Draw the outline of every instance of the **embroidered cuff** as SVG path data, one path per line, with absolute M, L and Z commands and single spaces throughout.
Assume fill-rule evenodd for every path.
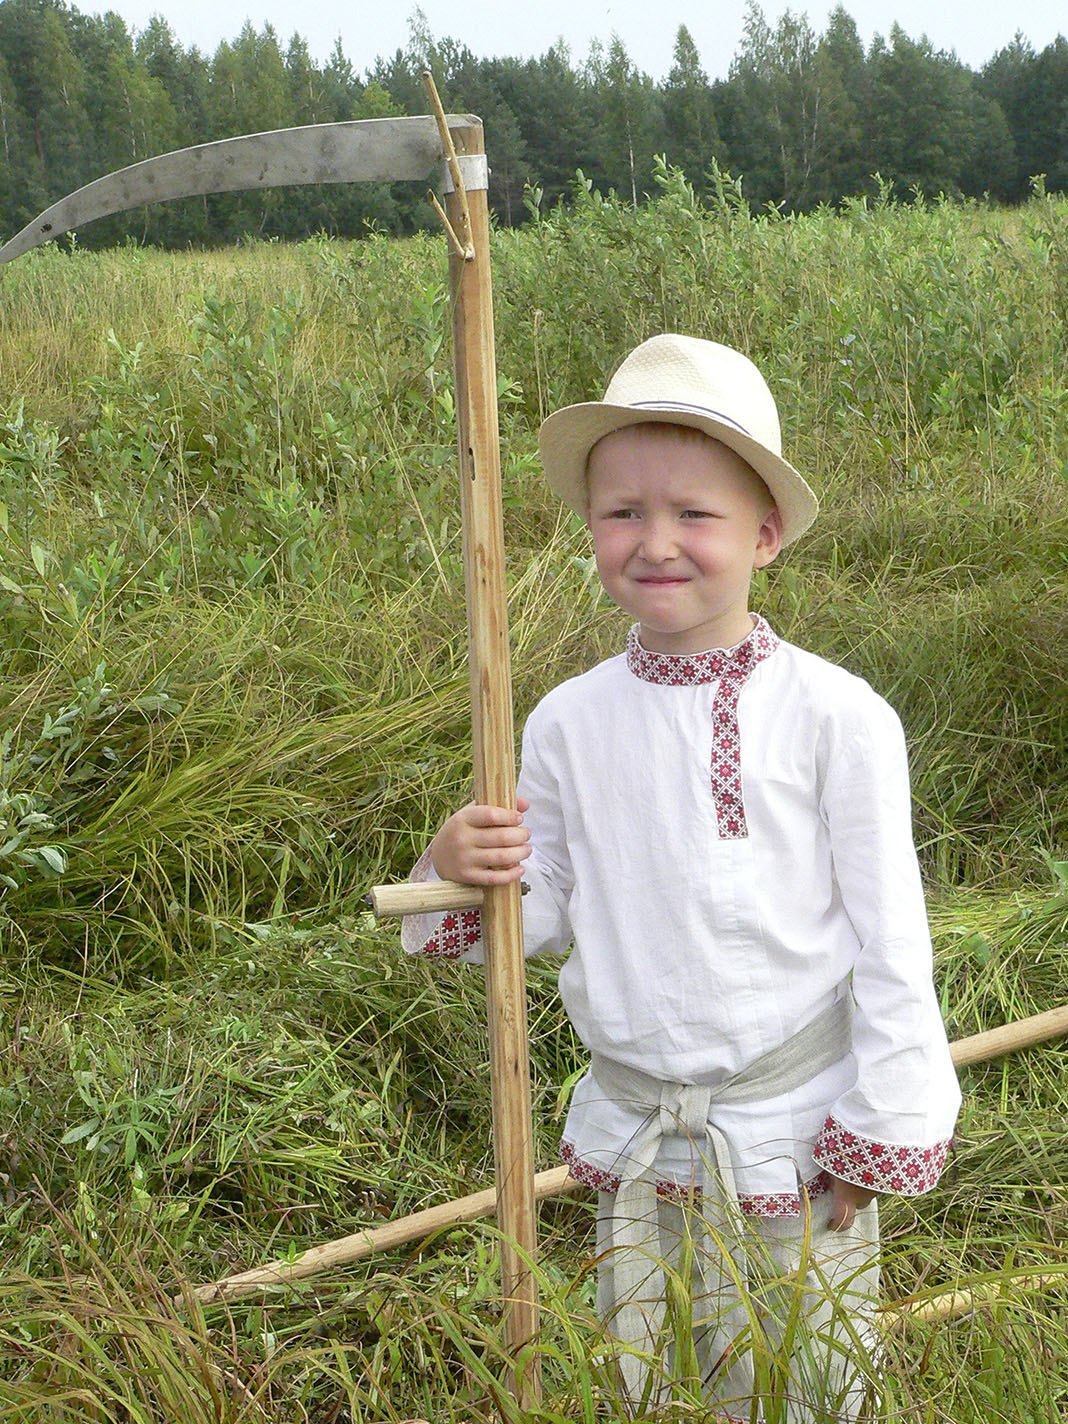
M 405 952 L 430 958 L 459 959 L 466 950 L 478 944 L 482 937 L 481 912 L 477 910 L 447 912 L 441 916 L 421 914 L 405 916 L 402 922 L 402 946 Z M 422 883 L 438 879 L 432 865 L 429 847 L 419 859 L 410 874 L 409 882 Z
M 908 1196 L 919 1195 L 933 1188 L 942 1172 L 951 1143 L 949 1139 L 924 1147 L 906 1146 L 882 1143 L 850 1131 L 832 1117 L 827 1117 L 817 1141 L 813 1155 L 820 1166 L 845 1181 L 878 1192 L 897 1193 Z
M 739 1207 L 743 1215 L 764 1218 L 782 1217 L 797 1218 L 801 1216 L 802 1204 L 801 1192 L 741 1194 L 738 1199 Z M 581 1158 L 572 1144 L 564 1140 L 561 1145 L 560 1155 L 574 1179 L 595 1190 L 613 1193 L 619 1189 L 621 1179 L 619 1175 L 595 1166 Z M 656 1196 L 669 1199 L 691 1199 L 691 1188 L 684 1183 L 661 1179 L 656 1182 Z M 814 1200 L 830 1190 L 830 1182 L 825 1172 L 820 1172 L 817 1176 L 804 1183 L 804 1192 L 809 1200 Z M 699 1188 L 693 1195 L 693 1199 L 700 1200 L 701 1192 Z
M 417 952 L 432 958 L 458 959 L 465 951 L 478 943 L 481 938 L 481 915 L 479 910 L 446 913 L 436 931 L 429 936 Z

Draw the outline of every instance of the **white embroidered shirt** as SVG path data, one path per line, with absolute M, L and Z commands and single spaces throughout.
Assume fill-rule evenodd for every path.
M 533 853 L 524 866 L 523 919 L 527 953 L 565 956 L 558 981 L 565 1008 L 586 1048 L 668 1081 L 713 1084 L 735 1073 L 808 1023 L 842 991 L 854 998 L 853 1051 L 800 1087 L 770 1101 L 716 1109 L 716 1122 L 730 1143 L 742 1209 L 753 1215 L 796 1215 L 803 1183 L 811 1196 L 827 1189 L 826 1171 L 871 1189 L 916 1194 L 932 1186 L 942 1170 L 960 1099 L 931 977 L 931 949 L 912 835 L 907 767 L 902 727 L 890 708 L 861 678 L 785 642 L 758 618 L 750 635 L 734 649 L 686 656 L 649 653 L 631 632 L 626 652 L 555 688 L 532 712 L 525 727 L 519 794 L 527 798 Z M 588 1073 L 575 1088 L 561 1151 L 574 1176 L 610 1191 L 641 1120 L 633 1109 L 608 1099 Z M 409 952 L 481 961 L 480 916 L 471 913 L 407 917 L 403 943 Z M 667 1136 L 656 1163 L 658 1184 L 665 1193 L 702 1185 L 699 1145 Z M 434 878 L 426 856 L 412 877 Z

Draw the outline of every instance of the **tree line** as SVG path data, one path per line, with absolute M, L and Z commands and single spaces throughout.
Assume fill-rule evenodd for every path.
M 562 41 L 537 58 L 480 57 L 454 39 L 433 37 L 420 10 L 413 11 L 407 45 L 358 74 L 338 41 L 325 65 L 316 63 L 299 33 L 283 45 L 272 28 L 245 27 L 210 56 L 182 45 L 158 15 L 134 35 L 117 14 L 85 15 L 64 0 L 4 0 L 0 5 L 0 230 L 8 236 L 56 199 L 104 173 L 173 148 L 276 127 L 427 112 L 420 74 L 430 68 L 448 109 L 482 115 L 492 161 L 490 200 L 500 223 L 514 225 L 567 195 L 574 182 L 639 203 L 651 188 L 658 154 L 706 195 L 735 173 L 750 204 L 800 212 L 880 189 L 905 202 L 918 193 L 1019 202 L 1040 182 L 1048 190 L 1068 190 L 1068 43 L 1062 35 L 1039 52 L 1020 34 L 977 71 L 897 27 L 864 48 L 852 17 L 839 5 L 821 33 L 789 10 L 772 24 L 754 2 L 748 10 L 742 41 L 725 79 L 710 81 L 690 32 L 678 27 L 670 72 L 659 84 L 643 72 L 616 35 L 576 63 Z M 136 236 L 163 245 L 207 244 L 249 234 L 295 238 L 317 232 L 358 235 L 371 224 L 390 232 L 408 231 L 432 220 L 422 195 L 403 185 L 352 185 L 217 196 L 144 209 Z M 130 228 L 128 217 L 87 228 L 83 240 L 93 245 L 115 241 Z

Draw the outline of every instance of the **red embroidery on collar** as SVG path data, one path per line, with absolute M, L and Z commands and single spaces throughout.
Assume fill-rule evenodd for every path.
M 640 645 L 637 624 L 628 633 L 626 653 L 628 669 L 642 680 L 669 686 L 695 686 L 719 680 L 711 708 L 713 729 L 710 768 L 710 780 L 720 839 L 745 839 L 748 834 L 741 786 L 741 748 L 737 709 L 740 693 L 753 669 L 776 649 L 780 641 L 765 621 L 757 616 L 754 628 L 742 642 L 729 649 L 712 649 L 690 654 L 668 654 L 651 652 Z
M 627 640 L 626 655 L 629 670 L 643 680 L 663 685 L 690 686 L 716 681 L 728 669 L 746 674 L 778 647 L 779 640 L 763 618 L 752 614 L 755 619 L 754 628 L 741 642 L 728 649 L 716 648 L 689 654 L 674 654 L 651 652 L 641 645 L 637 624 L 630 629 Z

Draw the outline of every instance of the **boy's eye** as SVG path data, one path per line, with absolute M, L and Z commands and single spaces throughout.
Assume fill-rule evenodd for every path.
M 685 519 L 708 519 L 713 517 L 711 511 L 696 509 L 683 510 L 681 517 Z

